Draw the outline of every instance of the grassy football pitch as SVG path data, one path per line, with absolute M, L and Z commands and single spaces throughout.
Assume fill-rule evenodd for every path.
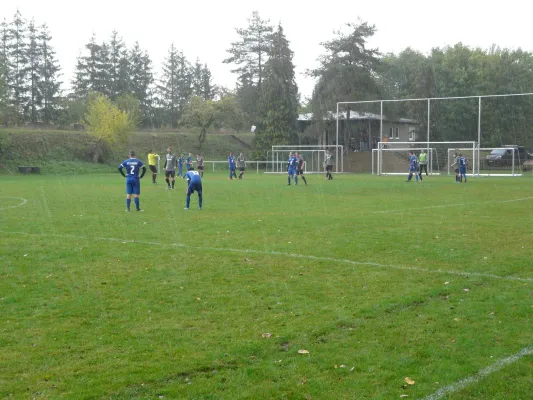
M 308 175 L 309 186 L 287 186 L 286 176 L 247 173 L 244 180 L 228 181 L 226 174 L 206 173 L 204 180 L 204 210 L 197 210 L 197 196 L 193 195 L 190 211 L 184 211 L 185 183 L 178 179 L 175 191 L 166 191 L 163 177 L 153 186 L 148 175 L 142 181 L 141 207 L 146 211 L 125 213 L 124 183 L 119 174 L 70 176 L 0 176 L 0 397 L 52 399 L 530 399 L 533 380 L 533 178 L 472 178 L 465 184 L 455 184 L 453 177 L 427 177 L 422 184 L 404 182 L 406 177 L 376 177 L 365 175 L 341 175 L 328 182 L 318 175 Z

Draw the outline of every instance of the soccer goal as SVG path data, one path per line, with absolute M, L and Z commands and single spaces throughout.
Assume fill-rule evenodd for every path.
M 377 148 L 373 150 L 372 159 L 372 173 L 378 175 L 399 175 L 404 174 L 408 171 L 409 163 L 409 152 L 413 151 L 418 158 L 421 151 L 424 150 L 427 154 L 427 169 L 429 175 L 436 175 L 445 174 L 449 171 L 448 152 L 449 148 L 464 148 L 470 150 L 470 167 L 476 168 L 476 162 L 479 157 L 477 146 L 475 141 L 444 142 L 393 142 L 389 141 L 387 142 L 379 142 Z
M 272 150 L 267 152 L 267 164 L 266 173 L 287 173 L 287 166 L 288 156 L 290 152 L 299 152 L 303 157 L 305 161 L 304 171 L 309 174 L 316 173 L 323 173 L 325 168 L 324 165 L 326 158 L 326 153 L 328 149 L 334 158 L 334 172 L 342 172 L 343 154 L 343 146 L 339 145 L 324 146 L 316 145 L 273 145 Z
M 474 153 L 471 148 L 449 148 L 447 157 L 448 161 L 448 175 L 453 175 L 455 167 L 451 167 L 455 159 L 455 154 L 461 154 L 469 160 L 477 160 L 477 165 L 466 167 L 470 170 L 477 171 L 472 175 L 488 177 L 492 176 L 497 177 L 511 177 L 522 176 L 521 169 L 521 161 L 516 149 L 506 147 L 500 148 L 476 148 Z

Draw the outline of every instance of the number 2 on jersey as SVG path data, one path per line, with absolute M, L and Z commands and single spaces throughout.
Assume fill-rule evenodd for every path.
M 130 174 L 133 175 L 134 175 L 135 167 L 136 166 L 132 165 L 131 168 Z

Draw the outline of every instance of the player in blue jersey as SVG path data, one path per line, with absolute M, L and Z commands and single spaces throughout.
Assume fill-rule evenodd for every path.
M 118 167 L 119 172 L 126 178 L 126 211 L 130 212 L 131 199 L 131 195 L 134 194 L 134 201 L 137 211 L 142 211 L 140 208 L 140 202 L 139 198 L 140 192 L 140 179 L 146 174 L 146 167 L 141 161 L 137 159 L 134 151 L 129 151 L 129 158 L 121 163 Z M 140 170 L 142 172 L 139 178 L 139 174 Z
M 236 173 L 236 159 L 233 154 L 231 151 L 228 157 L 229 177 L 228 179 L 232 180 L 234 176 L 236 178 L 237 178 Z
M 298 158 L 294 155 L 293 151 L 289 153 L 288 164 L 288 185 L 291 185 L 291 179 L 292 177 L 295 181 L 295 185 L 298 185 L 298 177 L 296 174 L 297 167 L 298 163 Z
M 180 157 L 179 157 L 177 161 L 178 163 L 178 172 L 177 176 L 179 176 L 184 177 L 183 170 L 183 165 L 185 160 L 184 157 L 184 153 L 182 153 Z
M 463 182 L 463 178 L 464 176 L 464 181 L 466 184 L 467 180 L 466 171 L 468 164 L 468 159 L 461 154 L 459 154 L 459 174 L 460 182 Z
M 418 182 L 420 176 L 420 180 L 422 183 L 422 176 L 419 174 L 418 169 L 418 165 L 417 158 L 413 151 L 409 151 L 409 173 L 408 178 L 406 182 L 410 182 L 412 178 L 413 174 L 415 174 L 416 181 Z
M 193 156 L 190 152 L 186 158 L 185 165 L 187 171 L 191 168 L 193 167 Z
M 185 210 L 189 210 L 190 202 L 190 196 L 196 191 L 198 194 L 198 207 L 200 211 L 202 208 L 203 197 L 202 196 L 202 183 L 201 179 L 200 174 L 191 167 L 188 171 L 185 176 L 188 186 L 186 192 L 187 196 L 186 197 L 186 205 Z

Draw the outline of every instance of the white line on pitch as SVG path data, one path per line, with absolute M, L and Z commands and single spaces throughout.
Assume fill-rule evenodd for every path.
M 374 262 L 366 262 L 309 255 L 271 251 L 248 249 L 224 248 L 196 246 L 179 243 L 164 243 L 152 241 L 127 240 L 125 239 L 100 237 L 90 237 L 77 235 L 57 234 L 35 233 L 18 232 L 0 231 L 1 234 L 10 235 L 21 235 L 65 238 L 80 239 L 86 241 L 92 240 L 137 244 L 166 247 L 174 247 L 186 249 L 207 251 L 220 252 L 228 252 L 246 254 L 257 254 L 265 256 L 278 256 L 294 258 L 342 263 L 360 266 L 366 266 L 407 271 L 412 271 L 430 273 L 455 275 L 465 277 L 471 276 L 496 279 L 527 282 L 533 282 L 533 278 L 509 276 L 500 276 L 492 274 L 472 272 L 455 271 L 436 269 L 433 270 L 419 267 L 382 264 Z
M 437 400 L 449 394 L 457 392 L 465 388 L 471 384 L 474 384 L 485 378 L 489 375 L 498 371 L 505 367 L 518 361 L 525 356 L 533 355 L 533 347 L 529 346 L 524 348 L 517 353 L 513 355 L 499 360 L 495 363 L 481 370 L 476 374 L 454 383 L 453 383 L 438 390 L 434 393 L 422 399 L 423 400 Z
M 4 198 L 15 199 L 22 201 L 18 204 L 13 206 L 9 206 L 0 208 L 0 210 L 4 210 L 16 208 L 23 206 L 27 203 L 28 200 L 24 198 L 20 197 L 8 196 L 0 196 L 0 198 Z
M 373 214 L 384 213 L 405 213 L 411 211 L 415 211 L 420 210 L 441 208 L 456 207 L 467 207 L 475 205 L 487 204 L 500 203 L 507 203 L 523 201 L 532 200 L 533 197 L 527 197 L 525 198 L 514 199 L 508 200 L 494 200 L 482 202 L 470 203 L 459 203 L 451 204 L 437 205 L 415 208 L 407 208 L 403 210 L 390 210 L 370 211 L 369 213 Z

